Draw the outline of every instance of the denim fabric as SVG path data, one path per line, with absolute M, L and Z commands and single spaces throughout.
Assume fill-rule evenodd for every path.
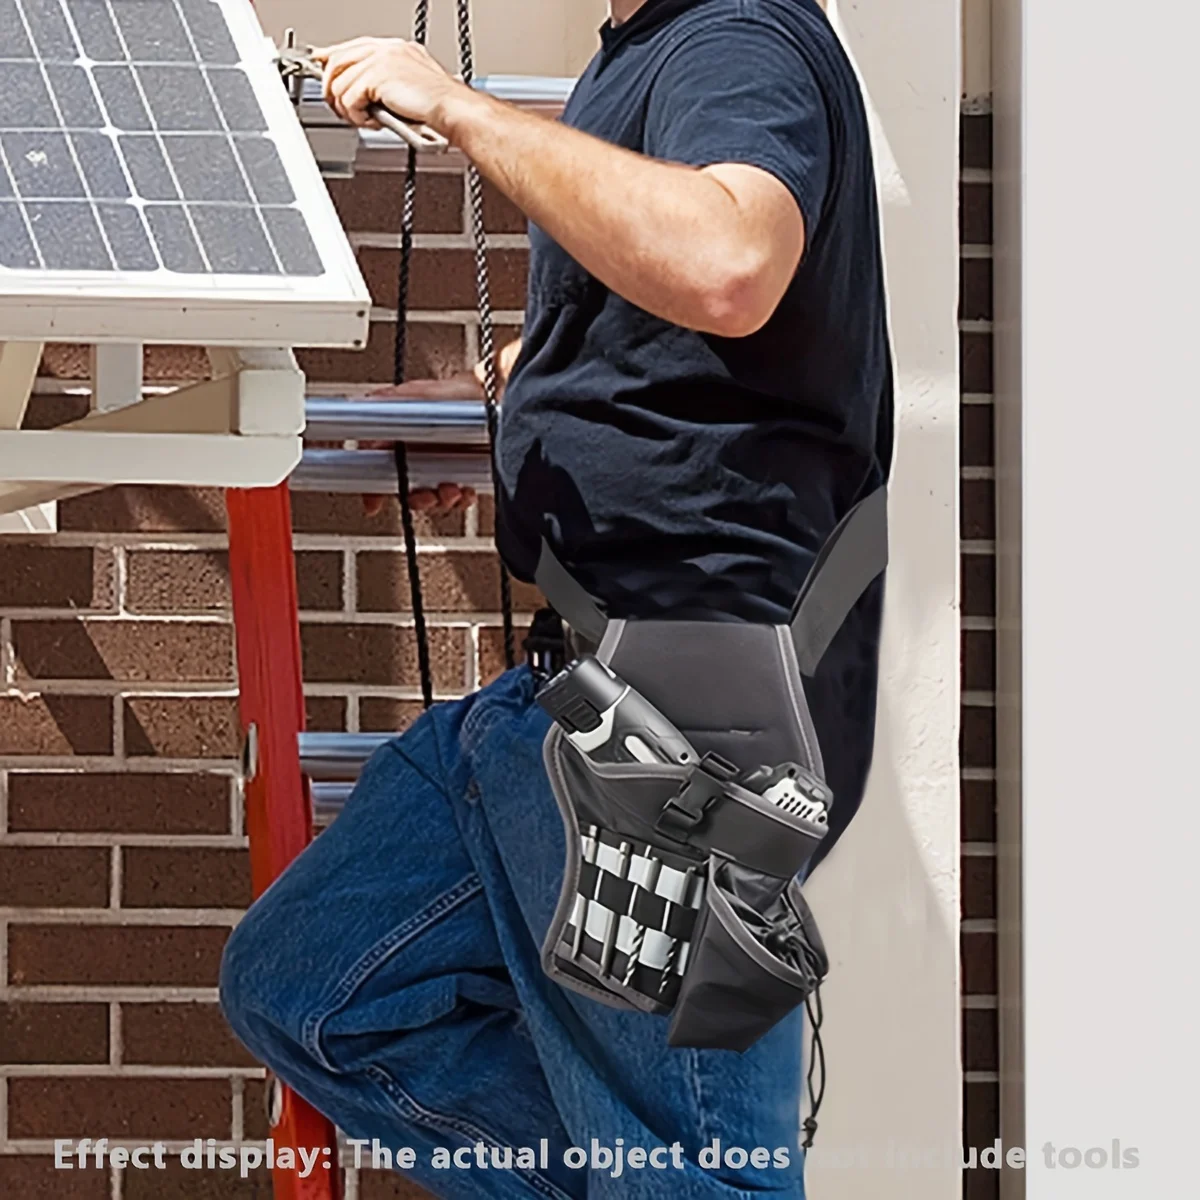
M 770 1195 L 803 1200 L 802 1156 L 798 1148 L 802 1026 L 797 1011 L 746 1053 L 667 1048 L 664 1018 L 612 1009 L 550 983 L 541 970 L 538 952 L 558 897 L 564 862 L 563 828 L 540 756 L 549 720 L 534 702 L 534 677 L 522 666 L 466 700 L 438 705 L 371 758 L 344 812 L 253 906 L 228 942 L 221 974 L 221 1003 L 234 1030 L 256 1056 L 351 1136 L 416 1150 L 417 1167 L 406 1173 L 444 1200 L 685 1197 L 694 1200 Z M 571 1170 L 561 1160 L 567 1146 L 589 1147 L 593 1137 L 603 1146 L 683 1146 L 684 1169 Z M 548 1169 L 433 1169 L 429 1157 L 436 1146 L 536 1146 L 539 1138 L 550 1139 Z M 727 1147 L 787 1149 L 790 1166 L 701 1169 L 695 1156 L 716 1137 Z

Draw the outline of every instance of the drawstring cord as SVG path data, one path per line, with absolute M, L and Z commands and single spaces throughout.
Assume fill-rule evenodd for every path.
M 805 1009 L 811 1025 L 812 1033 L 807 1077 L 806 1081 L 810 1104 L 809 1116 L 803 1122 L 805 1137 L 801 1147 L 806 1151 L 811 1148 L 818 1128 L 817 1117 L 823 1102 L 826 1085 L 826 1061 L 821 1032 L 824 1016 L 819 984 L 805 1001 Z M 819 1062 L 820 1069 L 820 1091 L 814 1091 L 814 1075 Z
M 466 174 L 474 245 L 479 318 L 479 350 L 483 368 L 483 383 L 494 494 L 498 494 L 496 455 L 498 424 L 498 386 L 481 179 L 475 167 L 469 163 Z M 421 690 L 425 709 L 433 705 L 433 677 L 411 501 L 407 453 L 403 442 L 396 442 L 394 454 L 408 578 L 410 587 Z M 397 319 L 393 367 L 393 383 L 399 385 L 406 379 L 407 329 L 419 161 L 415 147 L 408 147 L 401 225 L 401 248 L 398 275 Z M 458 0 L 457 14 L 460 63 L 463 80 L 470 86 L 474 71 L 469 0 Z M 514 635 L 510 577 L 504 563 L 500 563 L 500 584 L 505 663 L 509 669 L 515 665 Z M 413 28 L 413 40 L 424 46 L 428 34 L 429 0 L 417 0 Z

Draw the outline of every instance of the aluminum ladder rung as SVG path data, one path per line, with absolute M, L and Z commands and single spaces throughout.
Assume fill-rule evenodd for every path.
M 482 401 L 466 400 L 375 399 L 352 397 L 309 397 L 306 402 L 306 426 L 304 437 L 310 441 L 402 441 L 406 443 L 433 443 L 472 446 L 486 449 L 488 443 L 485 405 Z
M 356 784 L 349 782 L 316 782 L 311 784 L 314 825 L 325 826 L 333 822 L 345 806 Z
M 395 737 L 395 733 L 324 733 L 304 732 L 299 735 L 299 752 L 302 772 L 312 780 L 329 781 L 355 780 L 368 759 L 383 745 Z
M 395 460 L 391 451 L 358 451 L 309 448 L 289 478 L 292 491 L 350 494 L 370 493 L 393 494 L 397 485 Z M 487 456 L 462 454 L 426 454 L 418 452 L 408 455 L 409 481 L 413 488 L 436 488 L 439 484 L 449 482 L 472 488 L 478 493 L 490 493 L 492 489 L 491 465 Z

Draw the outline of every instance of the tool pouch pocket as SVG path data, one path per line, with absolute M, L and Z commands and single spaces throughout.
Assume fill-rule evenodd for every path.
M 714 857 L 709 860 L 705 902 L 669 1028 L 668 1041 L 673 1046 L 746 1050 L 810 996 L 826 975 L 829 963 L 817 926 L 796 879 L 782 886 L 779 880 L 748 871 L 731 862 Z

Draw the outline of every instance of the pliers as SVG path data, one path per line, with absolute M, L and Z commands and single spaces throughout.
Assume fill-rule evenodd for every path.
M 295 104 L 300 102 L 302 79 L 309 78 L 320 80 L 324 78 L 324 67 L 312 58 L 312 48 L 299 48 L 295 42 L 295 30 L 287 29 L 285 37 L 285 44 L 277 49 L 277 65 Z M 448 140 L 427 126 L 408 121 L 381 104 L 376 103 L 368 107 L 367 114 L 381 126 L 395 133 L 410 146 L 419 150 L 443 151 L 448 148 Z

